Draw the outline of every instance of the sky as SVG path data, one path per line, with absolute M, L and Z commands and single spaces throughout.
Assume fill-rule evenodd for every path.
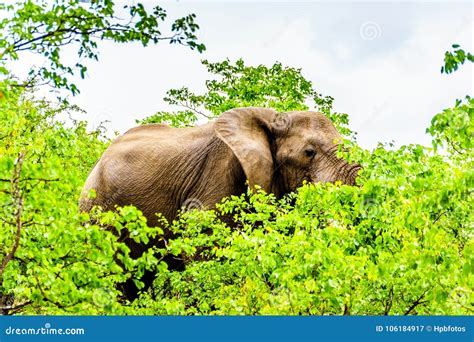
M 197 37 L 208 49 L 202 54 L 183 46 L 171 45 L 166 42 L 144 48 L 136 44 L 101 43 L 99 61 L 88 63 L 89 75 L 77 84 L 82 93 L 71 101 L 87 111 L 87 119 L 93 128 L 106 119 L 110 121 L 106 126 L 110 132 L 117 131 L 121 133 L 136 125 L 135 120 L 151 115 L 158 111 L 178 108 L 169 106 L 162 100 L 167 90 L 186 86 L 196 93 L 204 92 L 204 82 L 209 76 L 200 61 L 204 59 L 215 62 L 229 58 L 233 61 L 241 57 L 249 65 L 263 64 L 270 66 L 277 61 L 292 67 L 302 68 L 303 76 L 312 81 L 317 91 L 335 97 L 334 110 L 349 114 L 351 128 L 358 132 L 358 143 L 365 148 L 372 148 L 379 142 L 394 141 L 396 145 L 413 143 L 430 144 L 430 137 L 424 133 L 432 117 L 446 108 L 454 106 L 455 100 L 473 94 L 473 63 L 462 66 L 459 71 L 449 75 L 439 73 L 445 52 L 455 42 L 468 51 L 473 51 L 473 4 L 469 2 L 285 2 L 164 1 L 159 4 L 168 11 L 168 28 L 173 19 L 192 13 L 197 14 L 196 22 L 201 26 Z M 155 1 L 144 1 L 147 8 L 155 5 Z

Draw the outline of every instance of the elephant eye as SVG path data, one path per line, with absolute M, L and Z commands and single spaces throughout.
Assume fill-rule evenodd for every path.
M 306 149 L 304 153 L 305 153 L 306 157 L 311 158 L 312 158 L 316 155 L 316 151 L 314 149 L 310 148 L 309 148 L 307 149 Z

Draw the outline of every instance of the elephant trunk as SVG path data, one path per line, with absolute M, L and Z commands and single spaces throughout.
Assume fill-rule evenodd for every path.
M 354 163 L 348 163 L 346 160 L 338 158 L 334 156 L 332 167 L 333 172 L 332 172 L 330 177 L 329 177 L 328 181 L 333 182 L 340 181 L 346 184 L 351 185 L 355 185 L 357 176 L 361 168 L 360 164 Z
M 344 171 L 344 175 L 343 179 L 345 184 L 351 185 L 355 185 L 356 183 L 356 179 L 358 174 L 362 167 L 358 164 L 348 164 Z

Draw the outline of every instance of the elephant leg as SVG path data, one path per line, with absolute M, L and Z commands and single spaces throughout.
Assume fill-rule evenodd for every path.
M 131 302 L 138 298 L 139 292 L 148 290 L 152 284 L 155 278 L 155 273 L 151 271 L 146 270 L 144 274 L 140 280 L 144 283 L 144 288 L 139 290 L 135 284 L 132 278 L 127 279 L 126 281 L 117 285 L 117 289 L 122 293 L 123 299 L 127 300 Z
M 156 299 L 153 291 L 152 285 L 156 277 L 156 272 L 154 271 L 145 270 L 144 275 L 139 279 L 145 286 L 139 290 L 132 278 L 127 279 L 126 281 L 117 285 L 117 289 L 121 292 L 124 299 L 131 302 L 138 298 L 140 292 L 147 292 L 151 287 L 153 295 L 153 299 Z M 183 259 L 172 255 L 168 255 L 163 258 L 163 261 L 167 263 L 169 271 L 184 271 L 185 267 L 185 264 Z

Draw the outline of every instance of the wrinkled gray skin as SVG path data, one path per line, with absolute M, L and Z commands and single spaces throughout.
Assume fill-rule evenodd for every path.
M 238 195 L 245 192 L 247 179 L 252 187 L 256 185 L 280 197 L 296 189 L 304 182 L 333 182 L 339 180 L 347 184 L 354 184 L 359 167 L 336 157 L 337 145 L 340 135 L 328 118 L 317 112 L 292 112 L 279 114 L 271 109 L 257 108 L 237 108 L 223 113 L 217 120 L 201 126 L 190 128 L 173 128 L 159 124 L 151 124 L 133 128 L 115 140 L 104 153 L 87 179 L 80 202 L 80 209 L 87 212 L 96 204 L 107 210 L 113 210 L 115 205 L 134 205 L 144 213 L 151 227 L 157 224 L 156 212 L 162 213 L 169 221 L 174 219 L 183 206 L 211 208 L 223 198 L 230 195 Z M 135 244 L 129 240 L 133 255 L 139 256 L 146 247 Z M 91 189 L 95 189 L 96 197 L 90 200 L 87 195 Z

